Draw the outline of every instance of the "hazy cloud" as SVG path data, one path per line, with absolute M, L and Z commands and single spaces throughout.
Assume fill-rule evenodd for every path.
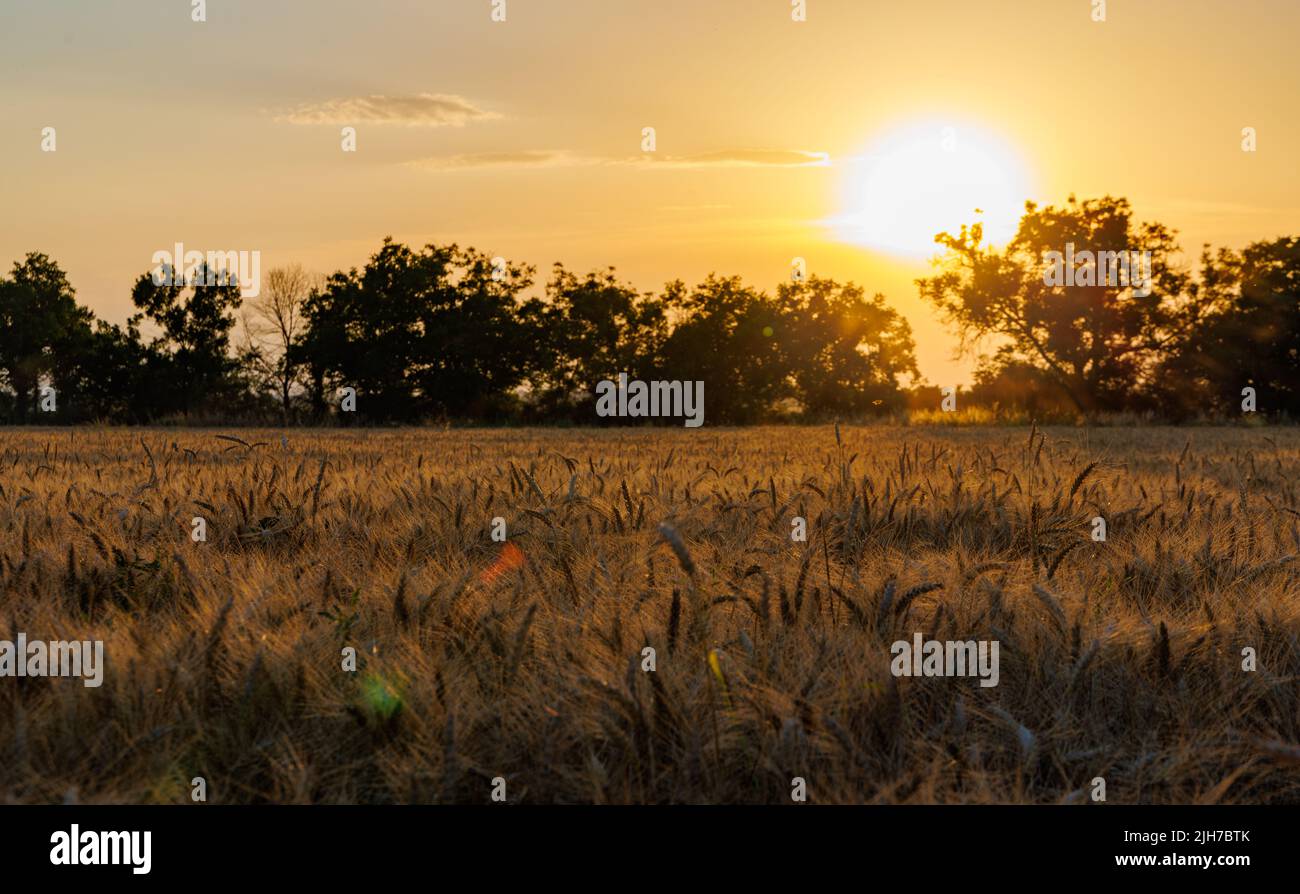
M 417 127 L 460 126 L 473 122 L 496 119 L 499 115 L 479 108 L 463 97 L 447 94 L 423 93 L 403 96 L 373 95 L 355 98 L 335 99 L 301 105 L 278 115 L 277 120 L 295 124 L 320 124 L 343 125 L 362 123 L 394 124 Z
M 566 150 L 522 150 L 437 156 L 408 162 L 411 166 L 430 171 L 449 171 L 482 168 L 541 168 L 603 166 L 631 166 L 687 169 L 696 168 L 733 168 L 826 166 L 830 164 L 828 153 L 784 150 L 726 150 L 690 156 L 660 156 L 649 153 L 640 156 L 614 157 L 583 156 Z
M 520 150 L 449 155 L 424 158 L 408 162 L 410 166 L 431 171 L 447 171 L 486 168 L 543 168 L 587 166 L 607 163 L 603 159 L 579 156 L 564 150 Z
M 683 168 L 698 168 L 789 167 L 828 166 L 830 162 L 829 153 L 792 150 L 761 150 L 732 149 L 687 156 L 667 156 L 659 157 L 648 153 L 636 161 L 652 166 L 669 166 Z

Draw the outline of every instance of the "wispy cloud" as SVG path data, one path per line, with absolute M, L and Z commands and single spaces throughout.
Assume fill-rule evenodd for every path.
M 362 97 L 335 99 L 301 105 L 277 114 L 276 120 L 294 124 L 307 125 L 327 124 L 342 125 L 365 123 L 391 124 L 415 127 L 462 126 L 468 123 L 496 119 L 500 115 L 480 108 L 464 97 L 448 94 L 421 93 L 401 96 L 372 95 Z
M 449 155 L 424 158 L 408 162 L 410 166 L 430 171 L 451 171 L 481 168 L 548 168 L 602 166 L 630 166 L 667 169 L 746 168 L 784 168 L 828 166 L 830 161 L 828 153 L 785 150 L 737 150 L 733 149 L 687 156 L 662 156 L 650 153 L 636 156 L 606 157 L 583 155 L 567 150 L 526 150 Z
M 635 163 L 651 166 L 664 166 L 680 168 L 749 168 L 772 167 L 782 168 L 795 167 L 830 166 L 829 153 L 791 150 L 728 149 L 714 152 L 683 156 L 660 156 L 649 154 L 633 159 Z
M 489 168 L 540 168 L 577 167 L 606 164 L 608 160 L 577 155 L 563 150 L 521 150 L 448 155 L 429 157 L 408 162 L 409 166 L 429 171 L 450 171 Z

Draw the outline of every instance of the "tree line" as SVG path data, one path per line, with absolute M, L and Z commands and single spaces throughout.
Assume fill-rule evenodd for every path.
M 109 324 L 81 305 L 64 271 L 44 253 L 28 253 L 0 282 L 0 419 L 11 423 L 312 422 L 405 423 L 431 421 L 596 423 L 593 393 L 597 383 L 624 373 L 643 380 L 704 381 L 707 422 L 741 424 L 775 420 L 850 419 L 940 407 L 939 389 L 919 377 L 911 328 L 881 295 L 816 275 L 762 291 L 735 277 L 712 275 L 693 286 L 674 280 L 657 292 L 640 292 L 610 269 L 579 274 L 557 264 L 535 295 L 535 269 L 454 245 L 412 248 L 388 238 L 363 267 L 316 278 L 297 266 L 270 270 L 256 298 L 243 300 L 237 282 L 199 270 L 191 282 L 158 281 L 147 271 L 132 286 L 134 313 L 124 325 Z M 1004 247 L 989 246 L 978 223 L 935 237 L 941 249 L 933 274 L 916 281 L 921 295 L 959 335 L 961 348 L 979 358 L 974 386 L 959 396 L 962 404 L 1047 419 L 1134 411 L 1168 419 L 1239 414 L 1245 389 L 1253 389 L 1259 412 L 1278 417 L 1300 415 L 1300 236 L 1253 243 L 1240 251 L 1203 247 L 1194 273 L 1177 262 L 1176 233 L 1160 224 L 1135 222 L 1127 200 L 1108 197 L 1040 208 L 1029 202 L 1015 238 Z M 1045 275 L 1046 255 L 1068 244 L 1076 251 L 1148 251 L 1152 260 L 1149 284 L 1062 284 Z M 357 394 L 356 413 L 340 412 L 339 394 L 350 387 Z

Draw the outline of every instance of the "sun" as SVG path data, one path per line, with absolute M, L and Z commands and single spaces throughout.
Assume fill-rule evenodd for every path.
M 940 232 L 957 232 L 963 223 L 983 222 L 986 241 L 1003 244 L 1013 236 L 1030 194 L 1026 166 L 1013 148 L 977 126 L 934 121 L 900 127 L 876 139 L 864 154 L 841 163 L 846 170 L 843 186 L 843 213 L 829 221 L 839 239 L 907 258 L 929 258 L 939 250 L 933 238 Z

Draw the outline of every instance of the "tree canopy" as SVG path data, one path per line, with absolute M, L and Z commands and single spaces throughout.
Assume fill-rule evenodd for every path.
M 45 254 L 30 252 L 0 282 L 0 417 L 10 422 L 323 421 L 331 418 L 366 423 L 545 421 L 596 424 L 595 387 L 624 373 L 634 380 L 706 383 L 706 418 L 713 423 L 856 418 L 936 405 L 937 389 L 919 376 L 911 327 L 882 295 L 817 275 L 764 290 L 733 276 L 712 274 L 693 286 L 676 279 L 655 291 L 640 291 L 610 268 L 577 274 L 556 263 L 547 281 L 534 291 L 535 269 L 453 244 L 413 248 L 388 238 L 362 267 L 316 277 L 295 266 L 270 271 L 265 293 L 245 304 L 235 281 L 202 268 L 190 282 L 160 283 L 145 273 L 131 287 L 136 313 L 120 326 L 98 319 L 82 305 L 62 268 Z M 1028 204 L 1017 232 L 1006 246 L 989 245 L 979 222 L 935 237 L 942 250 L 933 274 L 917 281 L 921 297 L 938 310 L 976 361 L 975 383 L 964 400 L 1034 416 L 1139 411 L 1175 419 L 1235 412 L 1248 388 L 1273 415 L 1300 415 L 1300 236 L 1255 242 L 1240 250 L 1203 248 L 1195 275 L 1178 264 L 1176 233 L 1159 223 L 1138 222 L 1123 198 L 1076 199 L 1060 207 Z M 338 395 L 356 394 L 356 413 L 344 416 Z

